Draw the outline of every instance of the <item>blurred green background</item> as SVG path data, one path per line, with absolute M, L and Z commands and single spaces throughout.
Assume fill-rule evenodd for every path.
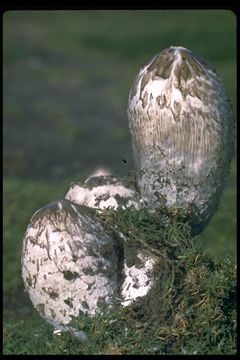
M 51 201 L 64 196 L 70 181 L 83 180 L 92 172 L 98 168 L 103 167 L 110 169 L 114 174 L 125 175 L 133 168 L 131 144 L 126 111 L 128 96 L 132 83 L 141 66 L 163 49 L 172 45 L 180 45 L 188 48 L 211 62 L 224 81 L 236 116 L 236 18 L 232 12 L 220 10 L 178 10 L 132 10 L 92 11 L 9 11 L 4 14 L 3 25 L 4 98 L 3 147 L 4 182 L 3 194 L 4 256 L 4 315 L 5 327 L 17 328 L 20 321 L 37 317 L 23 289 L 20 263 L 22 239 L 30 218 L 37 209 Z M 223 257 L 236 254 L 236 162 L 234 158 L 226 189 L 219 207 L 209 226 L 197 239 L 212 257 Z M 14 339 L 7 339 L 10 344 Z

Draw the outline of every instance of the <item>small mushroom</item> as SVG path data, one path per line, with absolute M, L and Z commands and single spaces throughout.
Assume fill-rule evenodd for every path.
M 117 299 L 121 256 L 119 255 L 121 244 L 119 245 L 115 237 L 105 231 L 103 224 L 95 215 L 95 211 L 87 207 L 78 205 L 68 200 L 60 200 L 51 203 L 37 211 L 31 219 L 24 237 L 22 259 L 22 275 L 26 289 L 34 306 L 47 321 L 59 328 L 70 323 L 72 319 L 80 314 L 94 315 L 107 307 L 109 308 Z
M 152 282 L 151 272 L 154 261 L 150 255 L 144 257 L 142 249 L 136 249 L 133 257 L 130 244 L 131 240 L 113 228 L 111 233 L 104 228 L 104 224 L 96 213 L 106 208 L 118 209 L 116 208 L 132 206 L 138 209 L 142 206 L 139 197 L 129 178 L 121 178 L 110 176 L 95 176 L 87 179 L 84 184 L 78 182 L 71 185 L 66 195 L 66 199 L 53 202 L 35 212 L 31 219 L 24 237 L 22 255 L 22 275 L 25 287 L 34 306 L 43 318 L 60 330 L 70 330 L 77 336 L 76 329 L 70 325 L 72 320 L 82 314 L 93 316 L 97 313 L 108 310 L 121 301 L 125 307 L 138 297 L 144 296 L 148 291 Z M 131 254 L 131 264 L 127 261 Z
M 141 197 L 146 207 L 154 209 L 163 204 L 169 208 L 174 207 L 184 208 L 188 213 L 193 235 L 201 232 L 208 223 L 217 206 L 226 181 L 230 162 L 233 155 L 233 119 L 231 106 L 223 83 L 211 64 L 185 48 L 172 46 L 154 57 L 148 64 L 141 69 L 130 92 L 128 108 L 129 125 L 132 139 L 135 166 L 136 180 Z
M 65 196 L 65 198 L 74 202 L 78 204 L 83 205 L 100 210 L 107 209 L 107 208 L 116 209 L 120 207 L 125 208 L 132 206 L 137 209 L 141 208 L 141 201 L 138 192 L 136 191 L 134 181 L 129 177 L 120 177 L 108 175 L 106 176 L 93 176 L 88 178 L 83 184 L 79 182 L 75 182 L 71 184 Z

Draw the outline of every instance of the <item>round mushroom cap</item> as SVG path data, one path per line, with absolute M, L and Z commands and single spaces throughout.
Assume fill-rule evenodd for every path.
M 22 275 L 25 286 L 34 306 L 45 319 L 56 327 L 69 324 L 73 318 L 82 314 L 93 315 L 111 307 L 117 298 L 119 269 L 119 253 L 120 249 L 116 239 L 107 232 L 93 210 L 84 206 L 80 206 L 68 200 L 60 200 L 51 203 L 37 211 L 31 219 L 24 237 L 22 256 Z

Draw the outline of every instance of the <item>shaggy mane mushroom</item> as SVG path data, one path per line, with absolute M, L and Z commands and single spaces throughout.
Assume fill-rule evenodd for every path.
M 144 301 L 145 295 L 154 296 L 161 291 L 159 278 L 156 274 L 156 268 L 163 269 L 160 251 L 153 253 L 145 251 L 143 244 L 135 243 L 130 233 L 124 234 L 113 223 L 108 230 L 99 216 L 105 209 L 132 209 L 138 213 L 142 209 L 155 213 L 160 206 L 170 212 L 177 208 L 184 209 L 193 235 L 198 234 L 205 228 L 216 208 L 225 183 L 233 153 L 233 122 L 231 106 L 222 81 L 215 71 L 211 64 L 183 47 L 170 47 L 154 57 L 149 63 L 142 68 L 137 76 L 129 96 L 128 113 L 135 165 L 135 179 L 123 178 L 104 174 L 88 178 L 83 184 L 78 182 L 71 184 L 64 199 L 53 202 L 40 209 L 32 216 L 24 237 L 22 255 L 22 277 L 27 291 L 33 304 L 43 318 L 59 329 L 68 329 L 72 320 L 82 314 L 92 317 L 117 303 L 120 306 L 127 306 L 139 298 Z M 163 241 L 157 230 L 157 241 Z

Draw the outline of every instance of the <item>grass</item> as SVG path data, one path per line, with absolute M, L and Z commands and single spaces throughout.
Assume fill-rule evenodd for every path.
M 74 328 L 86 332 L 89 341 L 82 343 L 70 333 L 66 333 L 59 335 L 53 335 L 51 326 L 43 323 L 36 315 L 15 321 L 9 319 L 4 329 L 4 342 L 5 354 L 43 354 L 42 345 L 46 354 L 234 354 L 236 350 L 236 265 L 233 258 L 227 256 L 223 261 L 217 262 L 205 255 L 197 242 L 192 241 L 188 226 L 184 221 L 184 217 L 170 214 L 166 215 L 166 211 L 151 214 L 144 210 L 138 211 L 130 209 L 117 211 L 107 210 L 100 215 L 107 229 L 118 226 L 118 230 L 129 236 L 131 245 L 136 241 L 148 251 L 158 254 L 161 248 L 161 264 L 160 271 L 163 271 L 163 262 L 169 265 L 167 275 L 161 274 L 161 279 L 165 279 L 161 287 L 160 297 L 158 287 L 144 301 L 140 299 L 127 308 L 120 308 L 91 319 L 87 316 L 83 316 L 73 321 Z
M 164 310 L 160 321 L 152 320 L 152 324 L 141 322 L 138 306 L 97 317 L 92 322 L 87 319 L 79 319 L 78 327 L 88 332 L 89 342 L 81 343 L 69 333 L 53 335 L 51 326 L 45 323 L 34 310 L 23 288 L 20 264 L 22 239 L 30 218 L 37 209 L 51 201 L 63 197 L 70 182 L 76 180 L 84 180 L 95 167 L 103 164 L 115 173 L 126 173 L 133 166 L 126 114 L 127 98 L 133 80 L 139 68 L 163 48 L 172 45 L 181 45 L 189 48 L 212 62 L 225 83 L 236 115 L 236 68 L 235 59 L 236 19 L 230 11 L 211 10 L 193 11 L 60 11 L 42 12 L 14 11 L 4 14 L 4 125 L 3 242 L 4 319 L 3 336 L 3 354 L 231 354 L 235 352 L 236 319 L 234 298 L 236 278 L 235 262 L 236 250 L 236 160 L 232 161 L 232 170 L 218 210 L 206 230 L 192 241 L 187 249 L 183 247 L 171 265 L 178 277 L 170 273 L 160 303 L 155 305 Z M 154 248 L 153 230 L 156 222 L 145 214 L 132 214 L 131 223 L 126 220 L 127 213 L 120 213 L 122 223 L 136 229 L 136 236 L 142 228 L 143 242 Z M 122 162 L 121 157 L 128 161 L 127 166 Z M 178 230 L 177 234 L 187 235 Z M 168 231 L 172 227 L 161 230 Z

